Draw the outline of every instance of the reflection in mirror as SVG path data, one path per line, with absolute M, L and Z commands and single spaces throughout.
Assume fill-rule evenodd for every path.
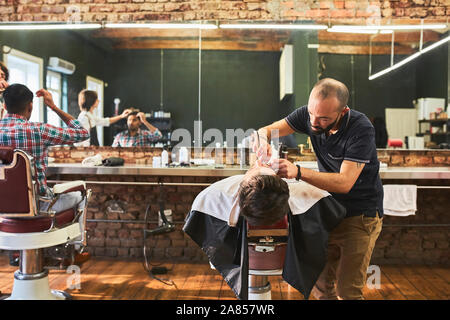
M 386 123 L 388 138 L 401 139 L 419 134 L 417 110 L 423 104 L 421 98 L 438 98 L 437 103 L 442 103 L 445 110 L 449 82 L 447 75 L 441 71 L 448 63 L 448 55 L 444 45 L 393 71 L 371 81 L 368 77 L 419 51 L 421 40 L 424 48 L 446 36 L 442 31 L 428 30 L 377 34 L 333 33 L 326 30 L 214 29 L 201 30 L 195 29 L 101 28 L 96 30 L 24 31 L 0 31 L 0 43 L 3 49 L 3 60 L 10 64 L 12 71 L 11 82 L 25 82 L 34 90 L 45 83 L 61 107 L 77 118 L 80 113 L 78 94 L 88 86 L 88 79 L 96 79 L 103 83 L 103 94 L 96 109 L 98 118 L 117 119 L 127 108 L 143 112 L 148 124 L 159 129 L 162 136 L 150 144 L 158 146 L 178 143 L 171 140 L 171 133 L 180 127 L 190 133 L 190 143 L 196 139 L 204 145 L 216 144 L 216 135 L 204 135 L 210 129 L 221 133 L 221 145 L 235 146 L 240 142 L 234 134 L 238 129 L 247 130 L 261 127 L 283 118 L 298 107 L 307 104 L 310 90 L 318 78 L 331 77 L 344 82 L 350 90 L 349 107 L 364 113 L 376 123 Z M 119 119 L 113 123 L 105 123 L 102 131 L 97 130 L 100 145 L 111 145 L 116 135 L 128 128 L 126 119 Z M 424 146 L 437 146 L 448 139 L 447 133 L 433 136 L 431 132 L 435 124 L 424 123 L 420 132 L 424 137 Z M 57 123 L 58 119 L 43 107 L 35 107 L 33 117 L 37 120 Z M 297 133 L 290 145 L 306 144 L 306 137 Z M 22 52 L 23 62 L 13 64 L 12 52 Z M 391 109 L 400 109 L 402 115 L 400 119 Z M 422 111 L 426 119 L 430 116 L 427 110 Z M 201 124 L 196 131 L 195 122 L 200 120 Z M 292 85 L 291 90 L 284 90 L 287 84 Z M 402 126 L 396 125 L 400 120 L 406 122 Z M 435 117 L 447 116 L 443 113 Z M 144 123 L 141 128 L 148 129 Z
M 112 145 L 115 135 L 127 129 L 127 119 L 120 117 L 126 109 L 133 109 L 144 113 L 149 126 L 158 128 L 162 136 L 157 139 L 151 139 L 150 146 L 162 146 L 169 143 L 171 130 L 178 127 L 193 130 L 193 123 L 197 116 L 198 88 L 198 30 L 194 30 L 186 48 L 173 46 L 171 41 L 160 39 L 155 41 L 158 45 L 148 44 L 148 37 L 131 28 L 137 38 L 123 38 L 120 33 L 109 33 L 113 29 L 96 31 L 90 30 L 72 30 L 0 31 L 0 41 L 3 51 L 2 58 L 11 69 L 10 83 L 20 82 L 28 85 L 34 93 L 44 85 L 43 79 L 47 76 L 46 86 L 52 93 L 57 105 L 75 117 L 80 115 L 85 99 L 79 97 L 83 89 L 97 92 L 98 103 L 95 98 L 87 108 L 92 108 L 97 119 L 86 119 L 87 123 L 97 122 L 103 133 L 103 144 L 100 133 L 97 138 L 100 145 Z M 33 121 L 51 122 L 56 125 L 61 125 L 59 119 L 55 120 L 52 113 L 42 105 L 37 108 L 42 101 L 36 99 L 33 115 Z M 11 54 L 20 51 L 22 60 L 16 63 Z M 142 123 L 141 129 L 149 129 Z M 96 88 L 96 82 L 101 84 Z M 135 43 L 142 43 L 140 47 Z

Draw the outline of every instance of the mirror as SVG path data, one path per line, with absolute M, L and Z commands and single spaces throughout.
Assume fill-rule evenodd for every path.
M 195 121 L 201 119 L 203 135 L 208 129 L 217 129 L 227 142 L 227 129 L 248 129 L 261 127 L 284 117 L 298 107 L 307 103 L 310 90 L 319 78 L 332 77 L 344 82 L 350 90 L 350 107 L 364 113 L 370 118 L 386 119 L 387 109 L 401 109 L 403 115 L 413 109 L 415 99 L 432 97 L 443 99 L 445 111 L 449 85 L 448 75 L 441 70 L 450 64 L 448 54 L 443 46 L 392 72 L 373 80 L 368 79 L 370 74 L 374 74 L 416 52 L 420 42 L 420 31 L 394 32 L 394 59 L 391 60 L 392 34 L 365 34 L 333 33 L 325 31 L 217 29 L 209 30 L 160 30 L 142 28 L 130 29 L 103 29 L 71 31 L 0 31 L 0 43 L 3 49 L 3 59 L 13 51 L 24 53 L 22 57 L 38 58 L 35 63 L 45 79 L 47 88 L 51 88 L 60 99 L 60 105 L 75 117 L 79 114 L 78 93 L 87 86 L 87 77 L 103 82 L 103 116 L 113 116 L 128 108 L 136 108 L 145 113 L 165 135 L 164 145 L 170 141 L 170 134 L 176 129 L 186 129 L 195 141 Z M 282 50 L 287 44 L 293 45 L 293 85 L 291 93 L 284 95 L 280 94 L 280 84 L 285 82 L 289 75 L 280 72 L 280 61 Z M 76 69 L 73 74 L 65 74 L 57 71 L 49 72 L 49 57 L 56 57 L 74 64 Z M 126 128 L 125 119 L 103 129 L 104 145 L 111 145 L 115 134 Z M 411 117 L 394 138 L 399 138 L 419 132 L 417 119 L 412 112 Z M 443 36 L 438 32 L 426 29 L 422 36 L 424 46 L 438 41 Z M 41 107 L 37 109 L 42 121 L 57 121 Z M 449 138 L 446 133 L 439 137 L 426 134 L 424 138 L 439 143 Z M 21 81 L 32 81 L 34 75 L 21 75 L 15 71 Z M 295 143 L 305 143 L 306 137 L 297 134 Z M 201 138 L 205 146 L 212 141 L 208 135 Z

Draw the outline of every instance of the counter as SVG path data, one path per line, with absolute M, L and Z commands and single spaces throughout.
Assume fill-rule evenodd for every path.
M 114 175 L 161 176 L 184 176 L 207 177 L 227 177 L 240 174 L 245 174 L 247 169 L 241 169 L 237 166 L 218 169 L 211 167 L 204 166 L 196 167 L 170 168 L 153 168 L 148 165 L 125 164 L 124 166 L 113 167 L 95 166 L 84 166 L 78 163 L 53 163 L 48 165 L 47 176 L 56 175 L 74 174 L 79 175 Z M 381 167 L 380 174 L 381 179 L 450 179 L 450 167 Z M 317 169 L 317 165 L 311 162 L 305 163 L 299 162 L 299 164 L 312 169 Z

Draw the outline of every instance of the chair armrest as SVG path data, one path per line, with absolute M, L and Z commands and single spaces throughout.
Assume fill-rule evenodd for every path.
M 82 191 L 82 192 L 86 190 L 86 185 L 84 181 L 83 181 L 77 180 L 79 181 L 73 181 L 54 185 L 53 188 L 53 192 L 55 195 L 65 193 L 77 191 Z

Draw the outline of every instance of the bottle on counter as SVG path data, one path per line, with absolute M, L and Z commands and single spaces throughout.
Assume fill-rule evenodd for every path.
M 169 163 L 169 157 L 168 152 L 164 147 L 164 149 L 161 154 L 161 166 L 163 167 L 167 167 Z
M 171 152 L 171 162 L 173 163 L 177 163 L 178 161 L 176 149 L 172 149 Z
M 179 160 L 180 164 L 183 163 L 189 163 L 188 155 L 188 151 L 186 147 L 181 147 L 179 151 Z

